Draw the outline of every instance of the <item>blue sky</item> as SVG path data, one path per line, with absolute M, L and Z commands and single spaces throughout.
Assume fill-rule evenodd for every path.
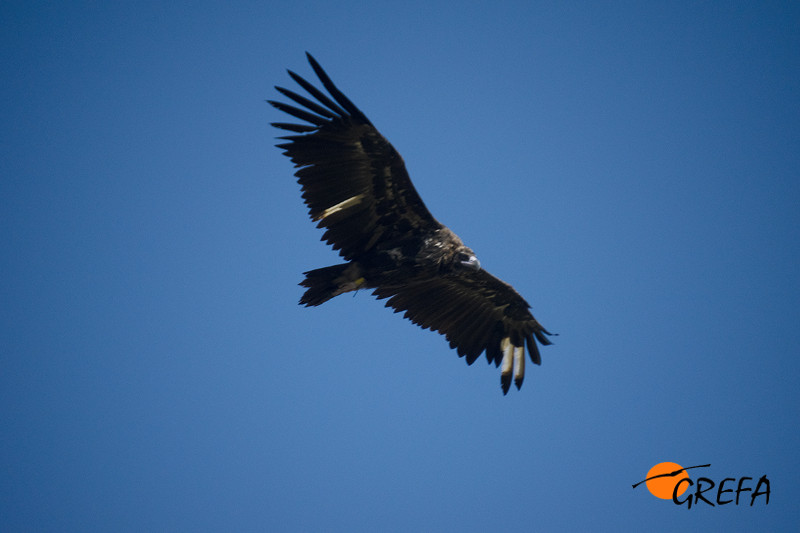
M 800 327 L 800 10 L 794 3 L 705 3 L 431 2 L 131 3 L 5 3 L 0 7 L 3 122 L 0 126 L 0 302 L 0 524 L 4 531 L 312 531 L 785 530 L 799 523 Z M 481 360 L 469 368 L 439 335 L 412 326 L 365 292 L 342 296 L 314 309 L 299 308 L 301 271 L 339 262 L 306 215 L 289 161 L 276 149 L 271 121 L 284 119 L 263 100 L 277 98 L 274 84 L 294 88 L 285 68 L 311 78 L 304 51 L 309 51 L 400 152 L 427 207 L 474 249 L 486 269 L 517 287 L 545 327 L 560 334 L 527 375 L 522 391 L 501 395 L 498 371 Z M 696 474 L 715 479 L 769 476 L 770 504 L 679 507 L 632 486 L 660 461 L 712 466 Z

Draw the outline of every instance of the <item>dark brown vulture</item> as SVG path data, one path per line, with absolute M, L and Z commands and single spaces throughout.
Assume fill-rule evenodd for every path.
M 325 230 L 323 237 L 348 262 L 306 272 L 302 286 L 308 287 L 299 304 L 317 306 L 340 294 L 364 288 L 373 290 L 373 294 L 417 325 L 443 333 L 453 348 L 471 364 L 485 351 L 488 361 L 501 367 L 501 385 L 504 395 L 509 389 L 512 378 L 519 389 L 524 379 L 526 346 L 532 362 L 538 365 L 542 362 L 535 339 L 543 345 L 551 344 L 546 335 L 551 335 L 530 313 L 528 303 L 509 285 L 483 270 L 473 251 L 462 243 L 458 236 L 431 215 L 413 186 L 400 155 L 363 114 L 334 84 L 312 56 L 307 54 L 310 64 L 329 96 L 292 71 L 288 73 L 315 101 L 279 86 L 275 89 L 299 106 L 270 101 L 274 107 L 298 119 L 304 123 L 272 123 L 275 127 L 294 133 L 280 138 L 286 142 L 278 145 L 299 169 L 296 173 L 311 219 Z

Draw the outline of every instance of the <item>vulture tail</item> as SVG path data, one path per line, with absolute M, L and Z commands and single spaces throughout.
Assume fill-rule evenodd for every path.
M 317 306 L 342 293 L 356 290 L 362 286 L 365 281 L 357 264 L 353 263 L 348 263 L 321 268 L 305 272 L 306 278 L 299 284 L 308 288 L 301 298 L 299 304 L 307 306 Z

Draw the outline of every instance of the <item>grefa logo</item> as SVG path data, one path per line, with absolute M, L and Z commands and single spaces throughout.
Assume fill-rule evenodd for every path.
M 770 482 L 765 473 L 757 479 L 751 476 L 725 477 L 718 482 L 708 477 L 698 477 L 694 481 L 687 470 L 712 467 L 708 464 L 685 467 L 673 462 L 661 462 L 652 467 L 648 472 L 644 480 L 632 485 L 633 490 L 644 483 L 651 494 L 661 499 L 671 499 L 675 504 L 689 509 L 701 502 L 712 507 L 730 504 L 753 506 L 757 503 L 769 504 L 770 492 Z M 688 496 L 683 497 L 688 490 Z

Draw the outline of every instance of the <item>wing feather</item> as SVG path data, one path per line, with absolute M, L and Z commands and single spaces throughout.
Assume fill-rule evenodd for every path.
M 276 122 L 271 124 L 274 125 L 272 126 L 282 129 L 298 133 L 303 133 L 312 132 L 316 130 L 316 126 L 303 125 L 301 124 L 285 123 Z
M 485 313 L 481 313 L 477 318 L 470 326 L 464 339 L 467 363 L 471 364 L 479 357 L 481 353 L 485 351 L 491 332 L 491 328 L 494 323 L 490 314 Z
M 335 112 L 339 117 L 343 117 L 347 116 L 347 112 L 340 107 L 321 91 L 303 78 L 289 69 L 288 73 L 293 80 L 297 83 L 305 90 L 325 106 Z
M 552 344 L 546 336 L 551 334 L 530 314 L 529 304 L 509 285 L 483 270 L 474 272 L 454 274 L 429 279 L 420 283 L 403 286 L 379 287 L 373 293 L 379 298 L 388 298 L 385 306 L 394 308 L 396 312 L 405 311 L 404 316 L 419 326 L 443 333 L 452 347 L 471 364 L 484 351 L 488 361 L 499 365 L 503 357 L 502 340 L 508 338 L 511 346 L 521 350 L 526 348 L 533 364 L 542 364 L 536 340 L 543 345 Z M 522 379 L 522 374 L 514 379 L 521 386 Z
M 279 102 L 270 102 L 273 106 L 282 111 L 301 120 L 312 123 L 317 126 L 321 126 L 325 124 L 326 120 L 310 112 Z
M 368 119 L 362 113 L 335 85 L 325 71 L 321 67 L 312 55 L 306 52 L 307 59 L 315 73 L 329 94 L 351 115 L 359 118 L 363 122 L 369 123 Z
M 311 110 L 311 111 L 329 119 L 334 119 L 338 117 L 338 115 L 327 108 L 314 102 L 313 101 L 285 88 L 279 87 L 274 87 L 283 95 L 293 100 L 297 103 Z

